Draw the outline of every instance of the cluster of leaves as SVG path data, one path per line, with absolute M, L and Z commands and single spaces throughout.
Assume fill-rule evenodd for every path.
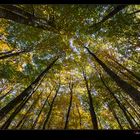
M 20 94 L 23 90 L 27 88 L 50 63 L 54 57 L 60 55 L 58 60 L 49 71 L 37 89 L 21 110 L 16 115 L 9 126 L 9 129 L 43 129 L 44 123 L 51 107 L 51 103 L 53 106 L 49 118 L 45 127 L 47 129 L 64 129 L 66 121 L 67 112 L 70 102 L 70 89 L 69 84 L 73 82 L 73 95 L 67 129 L 91 129 L 93 128 L 91 119 L 92 117 L 90 113 L 89 100 L 87 89 L 83 75 L 83 70 L 86 74 L 87 80 L 90 86 L 91 95 L 93 100 L 93 104 L 97 119 L 98 125 L 98 129 L 130 129 L 132 128 L 125 115 L 116 102 L 116 100 L 111 96 L 101 80 L 101 75 L 105 82 L 120 102 L 128 110 L 127 115 L 132 121 L 136 128 L 140 128 L 140 108 L 131 97 L 124 92 L 93 57 L 88 52 L 84 47 L 85 46 L 89 48 L 100 60 L 122 79 L 140 91 L 140 40 L 140 35 L 139 31 L 140 27 L 140 16 L 139 12 L 134 12 L 139 10 L 140 6 L 136 5 L 128 5 L 118 13 L 100 25 L 97 24 L 117 6 L 114 5 L 15 5 L 32 14 L 37 17 L 47 20 L 52 20 L 52 27 L 56 29 L 58 33 L 51 31 L 45 30 L 24 24 L 17 23 L 13 21 L 2 18 L 0 20 L 0 104 L 0 108 L 4 107 Z M 5 117 L 0 120 L 0 126 L 2 126 L 14 111 L 16 109 L 12 109 Z M 13 51 L 7 54 L 11 54 L 23 50 L 29 50 L 29 51 L 15 55 L 9 56 L 3 59 L 1 56 L 7 55 L 6 52 Z M 57 88 L 58 83 L 61 85 L 54 103 L 53 101 Z M 129 72 L 125 68 L 135 74 L 139 79 L 137 79 Z M 116 115 L 121 125 L 120 127 Z M 92 27 L 90 26 L 96 24 L 96 26 Z M 46 100 L 44 108 L 42 107 Z M 114 115 L 113 111 L 115 112 L 116 116 Z

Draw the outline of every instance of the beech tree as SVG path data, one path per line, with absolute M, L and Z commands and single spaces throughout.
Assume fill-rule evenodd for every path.
M 140 53 L 140 36 L 139 32 L 140 26 L 140 5 L 86 5 L 54 5 L 48 4 L 42 5 L 26 4 L 28 5 L 18 4 L 0 4 L 0 129 L 62 129 L 66 130 L 71 129 L 90 129 L 94 130 L 107 129 L 118 129 L 122 130 L 129 129 L 140 129 Z

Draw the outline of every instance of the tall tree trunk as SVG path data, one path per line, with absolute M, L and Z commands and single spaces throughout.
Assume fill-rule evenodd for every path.
M 11 53 L 1 56 L 0 55 L 0 60 L 2 60 L 13 56 L 17 56 L 21 54 L 29 52 L 30 51 L 21 50 L 23 51 L 19 51 L 17 52 Z
M 139 77 L 136 75 L 131 71 L 125 67 L 121 64 L 119 63 L 115 60 L 110 57 L 111 59 L 112 60 L 121 67 L 129 73 L 139 81 L 140 81 L 140 77 Z
M 34 102 L 32 104 L 23 117 L 19 122 L 15 128 L 18 128 L 22 123 L 24 119 L 25 121 L 25 119 L 29 113 L 39 100 L 41 95 L 42 95 L 42 91 L 38 96 L 36 100 L 34 100 Z
M 34 46 L 29 46 L 29 47 L 23 50 L 18 51 L 14 52 L 13 51 L 15 50 L 11 51 L 0 53 L 0 60 L 6 59 L 13 56 L 18 56 L 25 53 L 29 53 L 29 52 L 33 51 Z M 40 42 L 35 45 L 40 45 L 42 41 L 44 41 L 47 39 L 44 39 Z M 37 50 L 38 50 L 38 48 L 34 49 Z M 11 52 L 11 53 L 10 54 L 10 52 Z M 4 54 L 5 54 L 5 55 L 4 56 Z
M 140 87 L 140 83 L 134 79 L 130 78 L 128 75 L 121 71 L 118 71 L 130 80 L 133 81 L 136 85 Z M 117 66 L 116 68 L 118 69 Z
M 83 70 L 83 75 L 85 82 L 87 90 L 89 101 L 89 108 L 92 121 L 93 129 L 97 130 L 98 128 L 97 118 L 96 115 L 93 104 L 93 100 L 91 95 L 91 91 L 90 91 L 88 83 L 85 72 Z
M 1 52 L 0 51 L 0 55 L 6 55 L 11 53 L 15 50 L 9 50 L 11 51 Z
M 11 88 L 7 93 L 0 97 L 0 101 L 6 97 L 13 89 Z
M 119 5 L 115 7 L 109 14 L 104 17 L 103 18 L 100 22 L 96 23 L 89 27 L 93 27 L 99 25 L 100 25 L 106 21 L 114 16 L 128 5 Z
M 0 120 L 9 112 L 19 103 L 25 98 L 29 96 L 34 92 L 34 88 L 36 88 L 38 84 L 39 83 L 43 80 L 47 73 L 58 59 L 58 57 L 56 58 L 51 62 L 53 63 L 50 63 L 46 69 L 33 81 L 24 91 L 9 103 L 4 107 L 0 110 Z
M 103 129 L 99 116 L 98 115 L 97 119 L 99 123 L 99 128 L 102 129 Z
M 54 102 L 56 98 L 59 91 L 60 86 L 60 82 L 59 84 L 54 97 L 51 103 L 50 108 L 45 120 L 43 125 L 43 129 L 45 129 L 47 123 L 51 115 L 52 110 L 53 108 Z
M 51 129 L 49 130 L 53 129 L 51 127 L 51 120 L 50 118 L 47 125 L 47 129 Z
M 129 107 L 133 110 L 133 113 L 134 111 L 136 115 L 139 120 L 140 120 L 140 113 L 138 113 L 131 103 L 121 94 L 123 98 L 127 105 L 128 103 Z
M 82 122 L 81 113 L 80 113 L 78 105 L 76 104 L 77 111 L 79 116 L 79 120 L 80 128 L 81 130 Z
M 39 18 L 30 13 L 25 11 L 18 7 L 13 5 L 0 5 L 0 18 L 3 18 L 11 20 L 18 23 L 27 25 L 31 26 L 45 30 L 48 29 L 46 30 L 50 30 L 58 33 L 58 32 L 55 27 L 54 23 L 55 22 L 51 20 L 53 19 L 46 20 L 48 19 Z
M 133 115 L 131 115 L 131 113 L 125 107 L 127 113 L 129 114 L 129 116 L 131 117 L 133 121 L 135 122 L 136 125 L 138 126 L 138 128 L 140 128 L 140 125 L 137 122 L 133 116 Z M 133 110 L 133 112 L 135 111 L 134 107 L 131 108 L 131 106 L 130 103 L 123 97 L 123 95 L 121 94 L 122 97 L 123 97 L 124 100 L 125 100 L 125 102 L 127 102 L 130 108 Z M 140 119 L 139 116 L 138 119 Z M 125 105 L 125 103 L 124 104 Z M 137 112 L 136 113 L 137 113 Z M 137 115 L 137 114 L 136 114 Z
M 119 63 L 110 56 L 109 55 L 109 54 L 106 55 L 107 57 L 108 58 L 115 62 L 116 63 L 118 64 L 116 65 L 112 64 L 111 62 L 111 65 L 114 65 L 115 70 L 116 69 L 122 74 L 130 80 L 134 82 L 136 85 L 140 87 L 140 83 L 138 79 L 136 78 L 140 78 L 138 76 L 133 73 L 133 72 L 126 68 L 121 64 Z M 124 68 L 122 69 L 127 71 L 127 72 L 128 74 L 125 73 L 123 71 L 119 70 L 118 69 L 118 65 L 122 68 Z M 129 75 L 128 75 L 129 73 L 132 77 L 129 76 Z M 135 77 L 135 78 L 134 79 L 134 77 Z M 138 81 L 137 82 L 137 80 L 138 80 Z
M 112 113 L 118 124 L 120 129 L 123 130 L 123 128 L 120 121 L 119 120 L 119 119 L 115 111 L 111 106 L 111 105 L 108 104 L 108 107 L 109 109 Z
M 8 129 L 8 128 L 12 121 L 21 109 L 27 102 L 32 95 L 32 93 L 29 97 L 28 96 L 26 100 L 26 98 L 24 99 L 23 100 L 17 107 L 13 113 L 12 113 L 8 119 L 9 120 L 5 120 L 7 121 L 2 125 L 1 129 Z
M 135 119 L 127 109 L 125 108 L 127 113 L 128 113 L 131 118 L 135 123 L 137 126 L 139 130 L 140 128 L 140 126 Z
M 72 104 L 73 94 L 73 83 L 69 83 L 70 95 L 70 101 L 67 113 L 66 118 L 64 129 L 67 129 L 68 128 L 69 118 Z
M 128 115 L 126 111 L 126 109 L 120 102 L 116 97 L 115 95 L 105 83 L 100 74 L 100 78 L 103 84 L 106 88 L 110 94 L 115 100 L 122 111 L 130 125 L 132 129 L 136 129 L 135 125 L 133 123 Z
M 7 10 L 20 15 L 26 18 L 32 18 L 30 19 L 34 18 L 34 15 L 32 13 L 25 11 L 21 8 L 17 6 L 10 4 L 6 4 L 8 5 L 1 4 L 0 6 Z
M 140 10 L 137 10 L 133 12 L 128 15 L 132 15 L 140 12 Z
M 93 53 L 86 47 L 85 47 L 89 53 L 90 54 L 94 57 L 94 58 L 110 76 L 117 84 L 120 88 L 130 96 L 136 103 L 136 105 L 137 103 L 139 107 L 140 105 L 140 92 L 135 88 L 126 82 L 124 81 L 116 74 L 110 69 L 98 58 L 97 57 L 94 53 Z
M 39 118 L 46 104 L 47 103 L 50 96 L 53 90 L 51 90 L 44 103 L 43 104 L 43 105 L 39 113 L 32 126 L 31 129 L 34 129 Z
M 12 121 L 15 117 L 21 110 L 25 105 L 31 97 L 33 94 L 37 89 L 41 83 L 41 81 L 36 88 L 34 90 L 28 97 L 24 98 L 22 102 L 17 106 L 15 110 L 10 116 L 8 119 L 9 120 L 5 120 L 7 121 L 2 125 L 1 129 L 8 129 L 8 128 Z

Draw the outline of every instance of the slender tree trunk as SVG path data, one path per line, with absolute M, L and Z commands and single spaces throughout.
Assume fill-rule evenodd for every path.
M 11 53 L 15 50 L 9 50 L 11 51 L 1 52 L 0 51 L 0 55 L 6 55 Z
M 12 121 L 21 109 L 27 102 L 32 95 L 32 94 L 26 99 L 22 99 L 24 100 L 20 103 L 22 104 L 19 104 L 15 110 L 10 116 L 8 119 L 9 120 L 5 120 L 7 121 L 2 125 L 1 129 L 8 129 L 8 128 Z
M 41 95 L 42 95 L 42 91 L 38 96 L 37 98 L 32 104 L 23 117 L 19 122 L 15 128 L 17 128 L 21 125 L 23 121 L 27 116 L 29 113 L 39 100 Z
M 6 97 L 13 89 L 11 88 L 7 93 L 0 97 L 0 101 Z
M 51 118 L 48 122 L 47 129 L 51 129 L 49 130 L 53 129 L 51 127 Z
M 73 94 L 73 83 L 71 83 L 69 84 L 70 92 L 70 101 L 67 113 L 66 118 L 64 129 L 67 129 L 68 127 L 69 120 L 71 108 L 72 104 Z
M 0 60 L 6 59 L 13 56 L 18 56 L 25 53 L 29 53 L 29 52 L 33 51 L 34 46 L 30 46 L 30 47 L 27 48 L 29 49 L 19 50 L 21 51 L 12 52 L 15 50 L 11 51 L 0 53 Z M 42 44 L 40 43 L 43 41 L 40 42 L 37 44 L 36 45 Z M 43 39 L 44 42 L 46 39 Z M 34 49 L 37 50 L 38 50 L 38 48 Z M 11 52 L 11 53 L 10 54 L 10 52 Z M 4 54 L 5 54 L 5 55 L 4 56 Z
M 99 116 L 98 115 L 97 119 L 99 123 L 99 128 L 102 129 L 103 129 Z
M 128 115 L 126 111 L 126 109 L 120 102 L 116 97 L 115 95 L 105 83 L 101 76 L 100 77 L 100 78 L 103 84 L 106 88 L 110 94 L 112 97 L 113 95 L 113 97 L 122 111 L 130 125 L 132 129 L 136 129 L 135 125 L 133 123 Z
M 133 106 L 125 97 L 121 94 L 124 100 L 135 113 L 138 119 L 140 120 L 140 115 Z
M 129 115 L 133 121 L 134 121 L 138 128 L 139 130 L 140 128 L 140 126 L 135 119 L 127 109 L 126 111 Z M 126 108 L 125 107 L 125 109 L 126 109 Z
M 138 86 L 140 87 L 140 83 L 134 79 L 130 78 L 128 75 L 121 71 L 119 71 L 119 72 L 132 81 Z M 117 67 L 117 69 L 118 69 L 118 68 Z
M 128 5 L 117 5 L 119 6 L 115 6 L 117 7 L 113 9 L 115 10 L 112 10 L 109 14 L 104 17 L 103 18 L 100 22 L 96 23 L 89 27 L 93 27 L 99 25 L 100 25 L 106 21 L 114 16 Z
M 130 74 L 132 77 L 131 77 L 128 75 L 120 70 L 118 71 L 130 80 L 133 81 L 136 85 L 140 87 L 140 84 L 138 79 L 136 78 L 137 79 L 133 78 L 136 76 L 137 77 L 139 77 L 135 75 L 135 74 L 126 68 L 122 65 L 116 61 L 110 56 L 107 54 L 106 56 L 110 59 L 116 63 L 118 64 L 117 65 L 111 64 L 112 65 L 114 65 L 115 69 L 119 70 L 118 69 L 118 66 L 116 66 L 118 65 L 128 72 L 128 74 Z M 131 72 L 129 72 L 129 71 L 130 71 Z M 133 74 L 132 75 L 132 73 L 133 73 Z M 134 75 L 135 76 L 133 76 L 133 75 Z M 137 82 L 137 80 L 138 80 L 138 81 Z
M 45 129 L 47 123 L 51 115 L 51 113 L 53 108 L 54 102 L 56 98 L 59 91 L 60 86 L 60 82 L 59 84 L 54 97 L 51 103 L 49 111 L 46 117 L 45 121 L 43 125 L 43 129 Z
M 58 59 L 58 57 L 55 59 L 54 59 L 52 63 L 50 63 L 48 67 L 34 80 L 24 91 L 9 103 L 4 107 L 0 110 L 0 120 L 9 112 L 19 103 L 25 98 L 29 96 L 31 95 L 29 94 L 32 94 L 34 90 L 34 88 L 36 88 L 39 82 L 41 82 L 43 80 L 47 73 Z
M 126 108 L 122 103 L 121 105 L 123 106 L 124 110 L 126 110 L 127 115 L 128 113 L 130 117 L 133 121 L 132 122 L 135 122 L 136 126 L 137 124 L 137 128 L 140 128 L 140 127 L 136 120 L 135 119 L 128 110 L 129 109 L 126 109 Z M 136 130 L 136 127 L 135 128 Z M 133 123 L 133 124 L 134 124 L 134 123 Z
M 88 83 L 85 72 L 83 70 L 83 75 L 85 82 L 87 90 L 89 101 L 89 108 L 92 121 L 93 127 L 93 129 L 97 130 L 98 128 L 97 118 L 96 115 L 93 104 L 93 100 L 91 95 L 91 91 L 90 91 Z
M 116 61 L 117 60 L 111 59 L 112 60 L 121 67 L 129 73 L 139 81 L 140 81 L 140 77 L 139 77 L 136 75 L 131 71 L 125 67 L 121 64 Z
M 48 30 L 53 30 L 54 32 L 58 32 L 55 27 L 54 22 L 55 21 L 49 20 L 51 19 L 47 20 L 42 18 L 39 18 L 30 13 L 25 11 L 18 7 L 13 5 L 0 5 L 0 18 L 3 18 L 11 20 L 18 23 L 27 25 L 31 26 L 45 30 L 47 29 Z
M 93 53 L 86 47 L 85 47 L 89 53 L 90 54 L 94 57 L 94 58 L 110 76 L 117 84 L 120 88 L 130 96 L 136 103 L 136 105 L 137 103 L 139 107 L 140 105 L 140 92 L 135 88 L 126 82 L 124 81 L 116 74 L 104 64 L 101 60 L 97 58 L 97 56 Z
M 81 130 L 82 122 L 81 113 L 80 113 L 78 105 L 76 104 L 77 111 L 79 116 L 79 120 L 80 128 Z
M 37 89 L 41 83 L 41 81 L 36 88 L 34 90 L 28 97 L 24 98 L 22 102 L 19 104 L 15 110 L 10 116 L 6 122 L 2 125 L 1 129 L 8 129 L 8 128 L 12 121 L 15 117 L 21 110 L 25 105 L 31 97 L 33 94 Z
M 140 12 L 140 10 L 137 10 L 133 12 L 128 15 L 132 15 Z
M 43 105 L 39 113 L 32 126 L 31 129 L 34 129 L 41 114 L 46 104 L 47 103 L 50 96 L 53 90 L 51 90 L 51 91 L 47 97 L 44 103 L 43 104 Z
M 115 111 L 111 106 L 111 105 L 108 104 L 108 107 L 109 109 L 112 113 L 117 122 L 120 129 L 123 130 L 123 128 L 120 121 L 119 120 L 119 119 Z
M 2 56 L 0 56 L 0 60 L 6 59 L 13 56 L 17 56 L 21 54 L 29 52 L 30 51 L 23 50 L 21 51 L 20 51 L 12 53 L 6 54 Z
M 5 9 L 12 12 L 20 15 L 26 18 L 30 18 L 28 17 L 33 18 L 34 18 L 34 15 L 32 13 L 25 11 L 21 8 L 17 6 L 10 4 L 6 4 L 8 5 L 1 4 L 0 6 Z

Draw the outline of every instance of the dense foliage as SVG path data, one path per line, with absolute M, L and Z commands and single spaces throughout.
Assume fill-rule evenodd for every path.
M 3 129 L 140 129 L 140 31 L 140 5 L 52 5 L 20 5 L 0 5 L 0 128 Z

